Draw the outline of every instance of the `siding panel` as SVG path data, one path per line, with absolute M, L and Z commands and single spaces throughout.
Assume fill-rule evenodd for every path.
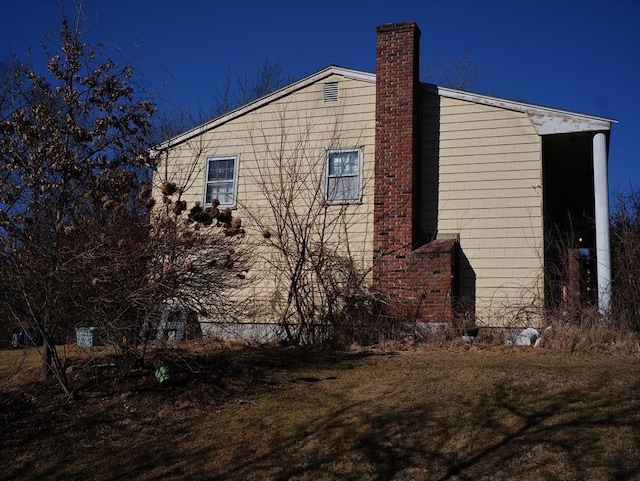
M 421 221 L 426 230 L 437 230 L 439 235 L 459 234 L 464 259 L 460 282 L 462 289 L 476 294 L 475 312 L 480 322 L 495 324 L 510 322 L 523 306 L 537 305 L 541 300 L 542 230 L 541 149 L 540 139 L 525 114 L 469 102 L 425 95 L 423 101 L 420 179 Z M 362 204 L 327 207 L 326 214 L 332 244 L 341 250 L 348 244 L 353 257 L 368 269 L 372 258 L 374 138 L 375 116 L 375 85 L 334 76 L 295 92 L 286 97 L 228 122 L 171 149 L 169 162 L 161 164 L 162 175 L 184 187 L 184 198 L 190 204 L 203 201 L 204 165 L 207 156 L 235 155 L 239 158 L 238 189 L 238 207 L 234 215 L 242 218 L 255 261 L 248 275 L 256 281 L 237 295 L 252 299 L 255 309 L 252 320 L 268 322 L 271 302 L 284 285 L 273 273 L 274 254 L 261 232 L 260 223 L 268 223 L 273 214 L 262 184 L 274 182 L 286 168 L 296 169 L 302 176 L 290 188 L 298 193 L 296 208 L 302 213 L 312 202 L 309 194 L 322 184 L 326 149 L 362 147 L 364 157 Z M 339 103 L 329 105 L 322 102 L 323 82 L 338 81 L 340 86 Z
M 538 306 L 541 300 L 542 250 L 541 141 L 525 114 L 459 100 L 425 96 L 424 102 L 422 169 L 421 183 L 422 203 L 422 218 L 425 225 L 436 225 L 438 235 L 459 234 L 464 261 L 460 282 L 463 295 L 475 295 L 475 313 L 480 323 L 495 325 L 512 322 L 514 313 L 522 312 L 522 305 Z
M 263 236 L 262 225 L 270 226 L 275 233 L 274 212 L 270 204 L 278 194 L 280 186 L 295 195 L 294 214 L 304 219 L 312 205 L 318 215 L 311 220 L 322 226 L 329 239 L 328 244 L 344 254 L 348 244 L 352 258 L 365 269 L 369 269 L 372 261 L 373 179 L 375 104 L 375 84 L 332 76 L 221 125 L 171 149 L 169 161 L 160 166 L 156 184 L 165 177 L 184 187 L 183 198 L 191 205 L 203 201 L 204 167 L 207 156 L 233 155 L 239 157 L 238 168 L 237 208 L 233 216 L 241 218 L 248 235 L 243 241 L 251 251 L 252 263 L 247 276 L 249 280 L 245 289 L 234 294 L 234 298 L 251 301 L 252 308 L 246 310 L 246 320 L 264 322 L 277 320 L 273 302 L 286 290 L 286 279 L 278 277 L 277 272 L 281 265 L 278 255 Z M 326 151 L 330 148 L 362 148 L 364 158 L 362 203 L 343 206 L 319 207 L 321 198 L 313 198 L 314 193 L 322 192 Z M 323 82 L 339 81 L 339 101 L 335 104 L 323 104 Z

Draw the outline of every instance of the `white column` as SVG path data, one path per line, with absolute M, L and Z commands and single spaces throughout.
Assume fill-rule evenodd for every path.
M 596 248 L 598 295 L 598 306 L 601 313 L 605 314 L 609 312 L 611 303 L 611 264 L 609 226 L 609 201 L 608 178 L 608 167 L 606 137 L 605 133 L 595 133 L 593 140 L 593 159 L 594 181 L 596 237 Z

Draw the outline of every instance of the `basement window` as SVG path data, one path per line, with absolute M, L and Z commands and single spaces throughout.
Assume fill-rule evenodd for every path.
M 361 201 L 362 193 L 362 178 L 361 174 L 362 168 L 362 149 L 344 149 L 342 150 L 331 150 L 327 152 L 327 160 L 325 180 L 325 202 L 333 204 L 355 203 Z
M 338 82 L 330 82 L 323 85 L 323 99 L 324 103 L 337 103 L 339 98 L 339 86 Z
M 226 207 L 235 207 L 236 201 L 237 177 L 237 169 L 238 157 L 207 157 L 206 162 L 205 195 L 204 205 L 211 205 L 214 199 L 218 199 L 221 206 Z

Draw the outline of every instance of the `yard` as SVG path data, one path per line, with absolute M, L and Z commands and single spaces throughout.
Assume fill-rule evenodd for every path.
M 174 382 L 169 386 L 159 386 L 151 371 L 136 371 L 126 380 L 113 384 L 105 371 L 94 384 L 86 384 L 77 399 L 65 401 L 54 384 L 38 382 L 35 351 L 0 350 L 0 449 L 2 461 L 0 479 L 157 480 L 325 480 L 342 479 L 365 480 L 542 480 L 607 480 L 640 479 L 640 358 L 631 356 L 569 355 L 541 349 L 501 346 L 455 345 L 450 348 L 330 352 L 280 348 L 193 348 L 173 352 Z

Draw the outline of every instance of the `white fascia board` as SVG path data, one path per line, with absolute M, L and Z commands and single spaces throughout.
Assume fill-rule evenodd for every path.
M 451 89 L 429 84 L 422 84 L 425 90 L 443 97 L 467 101 L 509 110 L 526 113 L 531 121 L 536 131 L 540 135 L 594 131 L 609 131 L 612 123 L 617 123 L 616 120 L 534 105 L 530 104 Z
M 602 119 L 560 111 L 549 111 L 549 109 L 531 109 L 526 112 L 535 129 L 539 135 L 546 135 L 566 133 L 597 131 L 610 131 L 612 120 Z
M 282 88 L 270 94 L 244 105 L 221 116 L 199 125 L 160 144 L 151 151 L 156 155 L 160 152 L 190 139 L 204 132 L 261 107 L 332 75 L 339 75 L 349 79 L 362 81 L 370 83 L 375 83 L 375 74 L 333 66 L 330 66 L 322 70 Z

